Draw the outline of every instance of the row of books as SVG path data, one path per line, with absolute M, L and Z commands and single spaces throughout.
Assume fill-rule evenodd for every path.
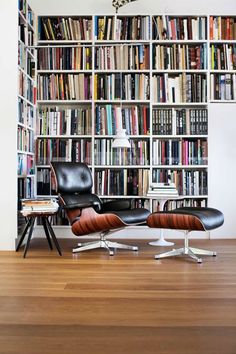
M 174 197 L 172 198 L 178 197 L 178 191 L 174 183 L 151 183 L 147 194 L 148 197 L 155 197 L 157 198 L 161 196 L 164 197 L 164 196 L 169 197 L 169 196 Z
M 25 178 L 18 178 L 17 191 L 18 189 L 18 198 L 19 200 L 25 198 L 33 198 L 35 194 L 34 189 L 34 180 L 32 177 L 29 177 Z
M 152 131 L 153 135 L 206 135 L 208 132 L 208 114 L 207 109 L 158 109 L 154 108 L 152 113 L 153 121 Z
M 35 60 L 29 55 L 27 58 L 27 73 L 34 81 L 35 77 Z
M 18 27 L 18 40 L 22 42 L 22 43 L 26 45 L 27 43 L 26 44 L 27 40 L 27 28 L 24 22 L 23 23 L 19 22 Z
M 27 155 L 18 154 L 18 166 L 17 171 L 18 176 L 23 176 L 32 175 L 35 173 L 34 166 L 34 160 L 33 156 Z
M 92 114 L 91 107 L 87 106 L 82 106 L 74 109 L 68 108 L 69 109 L 54 107 L 47 107 L 39 108 L 38 112 L 37 127 L 37 134 L 40 135 L 91 135 L 92 121 Z
M 75 139 L 56 139 L 37 139 L 36 144 L 35 154 L 36 158 L 36 163 L 39 165 L 48 165 L 52 161 L 65 161 L 80 162 L 84 162 L 91 165 L 91 159 L 92 153 L 91 148 L 92 148 L 91 144 L 91 140 L 87 139 L 73 140 Z
M 29 214 L 33 212 L 48 213 L 56 213 L 59 207 L 58 202 L 54 199 L 24 199 L 21 201 L 22 209 L 22 214 L 26 216 Z
M 149 141 L 143 140 L 130 140 L 131 148 L 127 149 L 126 148 L 122 149 L 112 149 L 112 140 L 108 139 L 95 139 L 94 146 L 94 159 L 95 165 L 104 165 L 108 166 L 117 165 L 121 166 L 134 165 L 142 165 L 144 166 L 149 164 L 150 150 L 149 145 Z
M 35 17 L 34 13 L 30 7 L 28 6 L 27 20 L 29 24 L 33 27 L 35 22 Z
M 115 135 L 118 129 L 126 129 L 126 133 L 129 135 L 145 135 L 149 134 L 150 128 L 149 120 L 150 122 L 149 114 L 150 110 L 149 107 L 144 105 L 140 106 L 135 105 L 130 107 L 123 107 L 112 105 L 97 105 L 95 109 L 95 134 L 100 135 Z
M 150 40 L 150 16 L 125 16 L 116 18 L 113 16 L 95 16 L 94 30 L 95 40 Z M 153 40 L 204 40 L 207 38 L 207 18 L 203 16 L 178 16 L 161 15 L 152 17 Z M 92 17 L 87 16 L 67 17 L 55 17 L 40 17 L 38 29 L 40 40 L 92 40 Z M 236 21 L 235 17 L 227 16 L 210 16 L 210 40 L 231 40 L 236 39 Z M 29 10 L 28 17 L 29 22 L 33 24 L 33 14 Z
M 206 75 L 196 74 L 187 74 L 185 73 L 177 75 L 171 75 L 167 74 L 155 75 L 153 77 L 153 98 L 154 102 L 161 103 L 165 102 L 170 103 L 175 103 L 198 102 L 207 102 L 207 80 Z
M 41 196 L 44 195 L 55 195 L 56 193 L 56 187 L 54 179 L 52 178 L 51 169 L 49 168 L 37 168 L 37 195 Z
M 211 87 L 211 99 L 214 100 L 236 100 L 236 74 L 212 74 L 210 75 Z
M 177 17 L 164 15 L 162 16 L 157 16 L 153 17 L 153 39 L 158 40 L 205 40 L 207 36 L 207 27 L 206 29 L 207 21 L 207 17 L 196 17 L 186 16 Z
M 100 70 L 144 70 L 150 68 L 150 49 L 148 45 L 139 44 L 135 45 L 121 45 L 107 46 L 95 47 L 95 69 Z
M 34 132 L 31 130 L 18 126 L 17 133 L 17 149 L 21 151 L 29 152 L 33 152 L 34 148 Z
M 166 169 L 153 169 L 153 182 L 159 182 L 165 183 L 170 181 L 175 184 L 177 189 L 178 189 L 179 195 L 188 196 L 186 195 L 194 196 L 203 195 L 207 195 L 207 170 L 190 170 L 184 169 L 180 170 Z
M 27 8 L 27 4 L 26 0 L 18 0 L 18 9 L 25 18 L 26 16 Z
M 156 165 L 207 165 L 208 156 L 207 141 L 202 139 L 186 140 L 153 140 L 153 164 Z
M 108 75 L 100 74 L 96 74 L 94 78 L 94 84 L 95 100 L 116 100 L 120 99 L 127 100 L 148 100 L 150 88 L 149 87 L 149 76 L 145 74 L 122 74 L 112 74 Z
M 92 70 L 92 48 L 84 46 L 78 46 L 76 47 L 43 47 L 38 49 L 38 70 Z
M 116 18 L 112 16 L 95 16 L 95 40 L 148 40 L 150 37 L 150 20 L 149 16 L 132 16 L 126 17 Z
M 19 70 L 18 71 L 18 94 L 26 98 L 32 103 L 34 103 L 35 99 L 35 91 L 33 82 L 25 75 L 26 74 Z
M 235 17 L 215 16 L 210 16 L 210 40 L 235 40 L 236 38 L 236 19 Z
M 177 208 L 188 207 L 203 207 L 201 208 L 207 207 L 207 199 L 203 198 L 198 198 L 196 199 L 192 198 L 190 199 L 172 200 L 167 200 L 164 206 L 164 211 L 166 211 L 173 210 Z M 153 210 L 154 212 L 158 210 L 159 210 L 158 200 L 153 200 Z
M 214 70 L 235 70 L 236 68 L 236 45 L 234 44 L 220 44 L 216 45 L 211 45 L 210 49 L 211 51 L 210 56 L 211 54 L 211 69 Z
M 90 100 L 92 97 L 92 76 L 87 74 L 79 74 L 75 75 L 71 74 L 54 74 L 50 75 L 38 75 L 38 100 Z
M 153 69 L 158 70 L 199 70 L 207 68 L 207 46 L 205 42 L 204 44 L 198 45 L 175 44 L 171 45 L 155 45 L 153 49 Z
M 24 44 L 21 42 L 19 42 L 18 45 L 18 65 L 23 69 L 21 70 L 25 70 L 26 66 L 26 57 L 27 57 Z
M 92 40 L 92 19 L 87 17 L 78 17 L 74 18 L 70 17 L 39 17 L 39 40 Z
M 18 100 L 18 122 L 23 124 L 31 128 L 35 127 L 34 126 L 34 108 L 30 105 L 26 104 L 28 103 L 20 98 Z
M 143 169 L 128 169 L 116 170 L 108 169 L 95 172 L 94 184 L 95 188 L 95 193 L 102 196 L 105 195 L 133 195 L 137 195 L 142 196 L 147 194 L 149 183 L 149 170 Z

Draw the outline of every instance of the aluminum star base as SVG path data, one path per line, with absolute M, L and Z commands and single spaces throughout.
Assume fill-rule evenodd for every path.
M 73 253 L 75 253 L 94 249 L 103 248 L 107 249 L 107 252 L 108 250 L 110 256 L 114 256 L 114 249 L 121 249 L 134 251 L 138 251 L 138 247 L 119 243 L 106 240 L 106 235 L 111 233 L 110 232 L 100 233 L 100 240 L 89 242 L 82 243 L 78 243 L 78 247 L 74 249 L 73 248 Z
M 187 256 L 196 261 L 198 262 L 196 263 L 202 263 L 202 258 L 199 258 L 198 255 L 211 256 L 215 256 L 218 254 L 215 252 L 206 250 L 190 247 L 188 245 L 188 231 L 186 231 L 185 234 L 185 238 L 184 247 L 163 253 L 155 255 L 155 259 L 160 259 L 169 257 L 180 256 Z

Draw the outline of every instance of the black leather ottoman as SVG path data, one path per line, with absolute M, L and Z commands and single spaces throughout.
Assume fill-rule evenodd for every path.
M 147 225 L 152 228 L 173 229 L 183 230 L 185 234 L 184 247 L 167 252 L 155 255 L 155 259 L 159 259 L 167 257 L 182 255 L 187 255 L 201 264 L 202 260 L 198 255 L 205 255 L 216 256 L 216 252 L 215 252 L 189 247 L 188 242 L 188 236 L 189 232 L 194 231 L 209 231 L 217 228 L 221 226 L 224 222 L 224 216 L 219 210 L 211 208 L 195 208 L 183 207 L 171 211 L 163 212 L 156 212 L 151 214 L 147 219 Z

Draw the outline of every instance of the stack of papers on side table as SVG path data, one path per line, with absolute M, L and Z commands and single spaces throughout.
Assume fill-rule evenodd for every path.
M 175 198 L 179 196 L 178 191 L 176 188 L 176 187 L 175 183 L 152 183 L 149 188 L 147 195 L 147 197 L 164 196 L 172 197 Z
M 58 211 L 59 206 L 56 200 L 54 199 L 26 199 L 22 200 L 22 214 L 25 215 L 26 215 L 33 212 L 37 213 L 53 213 Z

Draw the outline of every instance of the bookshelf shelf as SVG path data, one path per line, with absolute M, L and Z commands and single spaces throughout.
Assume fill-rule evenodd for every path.
M 30 101 L 25 97 L 21 95 L 18 95 L 18 98 L 24 101 L 29 105 L 33 107 L 35 107 L 34 103 Z
M 35 79 L 28 74 L 26 72 L 19 64 L 18 67 L 18 68 L 24 75 L 26 77 L 31 81 L 34 83 L 35 81 Z
M 20 122 L 18 122 L 18 126 L 19 126 L 23 128 L 27 129 L 31 131 L 34 131 L 34 128 L 30 127 L 27 125 Z
M 17 150 L 17 153 L 21 155 L 27 155 L 34 156 L 34 153 L 32 152 L 21 150 Z
M 126 70 L 122 69 L 118 70 L 119 69 L 115 70 L 94 70 L 95 75 L 96 74 L 111 73 L 149 73 L 152 71 L 150 70 L 144 70 L 146 69 L 140 70 Z
M 235 104 L 236 102 L 236 100 L 211 100 L 208 102 L 213 103 L 230 103 Z
M 182 139 L 187 138 L 192 139 L 196 138 L 199 139 L 204 138 L 208 138 L 208 135 L 203 134 L 201 135 L 195 135 L 191 134 L 185 135 L 166 135 L 162 134 L 164 135 L 158 134 L 160 135 L 152 135 L 152 138 L 155 139 Z
M 164 102 L 153 102 L 152 105 L 155 106 L 169 106 L 173 107 L 188 106 L 207 106 L 208 103 L 206 102 L 178 102 L 174 103 Z
M 152 165 L 153 168 L 157 168 L 159 169 L 163 168 L 168 169 L 207 169 L 208 167 L 208 165 L 199 165 L 195 164 L 191 165 L 183 165 L 179 164 L 181 165 Z
M 229 70 L 225 69 L 223 70 L 210 70 L 210 73 L 214 73 L 212 74 L 217 73 L 223 73 L 221 74 L 230 73 L 235 74 L 236 72 L 236 70 Z
M 207 40 L 152 40 L 151 42 L 154 44 L 202 44 L 207 43 Z
M 31 174 L 33 175 L 20 175 L 16 176 L 20 179 L 29 178 L 35 178 L 35 174 Z
M 132 104 L 141 103 L 146 104 L 150 103 L 150 100 L 122 100 L 116 99 L 118 100 L 94 100 L 95 103 L 98 103 L 103 104 L 101 103 L 107 104 L 111 103 L 111 104 L 115 103 L 113 104 Z
M 105 44 L 119 44 L 120 46 L 121 42 L 123 45 L 130 44 L 137 44 L 135 43 L 142 44 L 149 44 L 150 42 L 150 40 L 120 40 L 116 39 L 118 40 L 96 40 L 94 41 L 95 45 L 100 45 L 98 46 Z
M 38 45 L 46 45 L 50 44 L 54 46 L 54 44 L 61 46 L 61 45 L 68 44 L 72 45 L 81 44 L 92 44 L 92 40 L 38 40 Z
M 150 139 L 150 136 L 148 135 L 127 135 L 128 138 L 133 139 L 141 139 L 139 138 L 146 139 Z M 94 135 L 94 138 L 99 139 L 108 138 L 106 139 L 111 139 L 115 137 L 115 135 Z
M 49 139 L 47 138 L 54 139 L 78 139 L 76 140 L 80 139 L 84 139 L 84 138 L 88 139 L 92 139 L 92 136 L 90 135 L 78 135 L 80 134 L 74 135 L 70 135 L 64 134 L 66 135 L 35 135 L 36 140 L 37 139 L 41 138 L 39 139 Z
M 236 44 L 236 39 L 232 40 L 228 40 L 226 39 L 224 40 L 209 40 L 209 44 Z

